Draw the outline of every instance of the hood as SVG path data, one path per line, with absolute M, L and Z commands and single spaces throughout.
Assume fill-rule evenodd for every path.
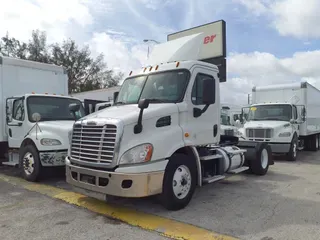
M 112 106 L 86 116 L 81 119 L 100 118 L 109 118 L 122 120 L 126 124 L 131 124 L 137 122 L 140 110 L 138 107 L 138 104 L 132 104 L 128 105 L 124 105 Z M 144 109 L 143 114 L 143 118 L 144 120 L 155 117 L 162 116 L 166 116 L 177 112 L 178 108 L 176 104 L 172 103 L 151 103 L 148 108 Z
M 251 122 L 247 122 L 244 124 L 244 128 L 275 128 L 282 127 L 287 124 L 288 124 L 288 122 L 282 121 L 249 121 Z
M 46 121 L 42 122 L 39 122 L 38 124 L 40 128 L 44 128 L 47 131 L 55 131 L 64 132 L 68 133 L 72 128 L 74 123 L 74 121 Z

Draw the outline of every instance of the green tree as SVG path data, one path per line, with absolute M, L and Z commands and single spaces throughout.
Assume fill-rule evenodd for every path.
M 0 41 L 0 53 L 4 56 L 13 57 L 22 59 L 26 59 L 27 57 L 28 50 L 27 48 L 27 44 L 20 41 L 14 38 L 9 37 L 9 35 L 7 32 L 6 36 L 2 37 Z
M 5 56 L 13 57 L 46 63 L 52 63 L 63 67 L 67 70 L 68 78 L 69 93 L 86 91 L 117 86 L 123 77 L 121 72 L 116 74 L 111 70 L 107 68 L 107 65 L 104 60 L 104 55 L 101 54 L 94 58 L 91 53 L 88 45 L 81 48 L 76 44 L 74 40 L 70 39 L 65 40 L 60 43 L 56 43 L 51 45 L 47 45 L 47 36 L 45 31 L 34 30 L 28 44 L 20 41 L 14 38 L 11 38 L 7 35 L 0 40 L 0 53 Z

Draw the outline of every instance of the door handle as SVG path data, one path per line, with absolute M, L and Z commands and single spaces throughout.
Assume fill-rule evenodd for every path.
M 12 131 L 10 127 L 9 130 L 9 136 L 12 137 Z

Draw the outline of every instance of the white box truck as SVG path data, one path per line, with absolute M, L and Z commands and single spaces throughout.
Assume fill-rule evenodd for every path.
M 276 154 L 286 154 L 288 161 L 295 161 L 297 157 L 297 150 L 313 150 L 315 151 L 319 149 L 320 119 L 320 91 L 316 88 L 307 82 L 298 82 L 293 83 L 255 87 L 252 90 L 252 105 L 243 111 L 249 113 L 243 128 L 239 129 L 241 135 L 240 140 L 249 141 L 259 141 L 268 142 L 272 148 L 272 152 Z
M 8 158 L 1 164 L 13 166 L 20 166 L 22 174 L 24 178 L 30 181 L 36 181 L 42 172 L 42 167 L 62 166 L 66 165 L 64 161 L 69 146 L 68 133 L 72 127 L 75 119 L 68 107 L 70 103 L 78 118 L 83 117 L 84 113 L 80 100 L 68 96 L 68 80 L 66 72 L 63 67 L 31 61 L 5 57 L 0 57 L 0 109 L 1 113 L 0 124 L 0 146 L 1 158 Z
M 189 30 L 189 35 L 160 44 L 155 46 L 150 58 L 148 67 L 132 71 L 129 77 L 124 80 L 114 105 L 110 107 L 82 118 L 75 123 L 71 134 L 69 151 L 66 160 L 66 181 L 82 193 L 103 199 L 107 195 L 112 195 L 124 197 L 143 197 L 158 194 L 162 203 L 168 210 L 177 210 L 187 206 L 192 197 L 196 187 L 223 179 L 230 174 L 240 173 L 249 169 L 255 174 L 262 175 L 267 173 L 269 165 L 273 164 L 270 146 L 266 142 L 256 143 L 255 148 L 241 149 L 236 146 L 238 137 L 230 136 L 220 137 L 220 87 L 219 70 L 217 66 L 201 60 L 210 53 L 212 57 L 224 56 L 223 51 L 225 44 L 225 21 L 220 21 L 207 25 L 205 29 L 201 28 Z M 213 41 L 210 36 L 216 36 Z M 204 47 L 206 51 L 199 51 Z

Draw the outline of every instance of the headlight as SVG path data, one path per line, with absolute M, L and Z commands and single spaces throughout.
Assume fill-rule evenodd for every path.
M 278 135 L 280 137 L 290 137 L 291 136 L 291 132 L 283 132 Z
M 40 143 L 45 146 L 61 145 L 61 142 L 58 140 L 56 139 L 45 138 L 41 139 Z
M 130 164 L 141 163 L 150 161 L 152 156 L 153 150 L 153 146 L 150 144 L 142 144 L 130 149 L 130 150 L 127 151 L 121 156 L 119 164 Z

